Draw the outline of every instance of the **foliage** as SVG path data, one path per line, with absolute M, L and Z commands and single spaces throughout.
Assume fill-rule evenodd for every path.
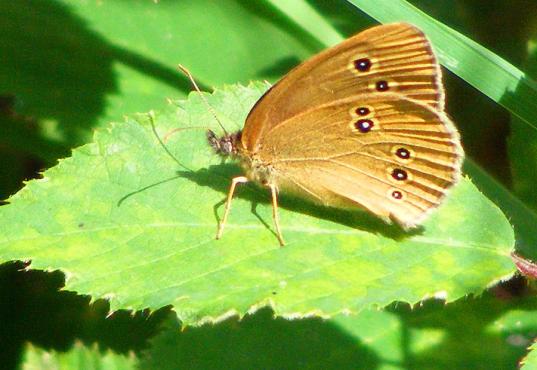
M 128 367 L 159 368 L 278 368 L 284 363 L 290 368 L 491 368 L 515 368 L 537 334 L 534 292 L 518 277 L 491 289 L 499 280 L 511 277 L 515 269 L 509 253 L 536 258 L 535 197 L 532 187 L 536 122 L 536 83 L 513 65 L 523 65 L 532 74 L 534 60 L 525 46 L 537 16 L 537 6 L 493 0 L 489 6 L 495 25 L 486 24 L 478 5 L 460 4 L 453 12 L 453 2 L 393 1 L 380 4 L 360 0 L 298 1 L 87 2 L 25 0 L 0 4 L 4 58 L 0 65 L 0 119 L 6 129 L 1 142 L 2 195 L 12 194 L 37 167 L 52 167 L 8 199 L 10 204 L 1 207 L 0 278 L 0 317 L 7 325 L 0 328 L 0 341 L 5 341 L 2 364 L 15 364 L 19 355 L 24 368 L 39 368 L 54 363 L 57 368 Z M 461 129 L 468 160 L 465 165 L 466 177 L 444 204 L 417 233 L 406 234 L 363 213 L 324 209 L 284 195 L 281 205 L 283 231 L 290 244 L 280 249 L 273 234 L 267 193 L 249 184 L 239 190 L 223 240 L 215 241 L 213 237 L 230 178 L 241 171 L 233 164 L 219 162 L 206 145 L 202 130 L 176 132 L 165 144 L 182 165 L 177 164 L 159 144 L 147 113 L 152 108 L 157 132 L 162 136 L 178 127 L 216 125 L 197 94 L 186 97 L 189 81 L 174 67 L 178 62 L 188 66 L 206 91 L 215 86 L 215 94 L 205 95 L 228 130 L 241 128 L 245 115 L 268 85 L 248 80 L 274 81 L 304 58 L 374 23 L 366 14 L 382 22 L 405 21 L 417 24 L 430 36 L 445 66 L 467 82 L 446 75 L 448 110 Z M 510 39 L 487 38 L 498 24 L 509 30 Z M 511 113 L 514 118 L 508 151 L 506 136 Z M 515 21 L 501 14 L 521 14 L 526 22 Z M 526 358 L 525 369 L 531 365 L 535 350 Z

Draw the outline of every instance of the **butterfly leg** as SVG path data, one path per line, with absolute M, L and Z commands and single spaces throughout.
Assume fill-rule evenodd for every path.
M 220 239 L 223 233 L 223 232 L 231 206 L 231 202 L 235 191 L 236 185 L 240 183 L 244 183 L 248 182 L 248 178 L 242 176 L 232 178 L 232 182 L 228 194 L 225 206 L 225 209 L 223 217 L 219 224 L 219 227 L 217 232 L 216 239 Z
M 280 227 L 278 210 L 277 193 L 277 189 L 275 185 L 274 184 L 270 184 L 269 186 L 271 191 L 272 200 L 273 212 L 273 218 L 276 230 L 277 237 L 281 246 L 284 246 L 285 244 L 281 231 Z

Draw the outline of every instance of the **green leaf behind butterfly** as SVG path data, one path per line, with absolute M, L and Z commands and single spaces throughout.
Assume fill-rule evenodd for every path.
M 137 360 L 132 353 L 127 355 L 116 354 L 110 351 L 104 352 L 100 351 L 96 345 L 89 347 L 84 346 L 81 342 L 76 342 L 69 350 L 64 352 L 54 351 L 47 351 L 28 344 L 25 348 L 21 368 L 23 370 L 40 370 L 44 369 L 67 370 L 133 370 L 137 368 Z
M 150 340 L 150 345 L 140 360 L 141 368 L 149 370 L 176 369 L 179 363 L 183 369 L 277 369 L 283 364 L 289 369 L 376 369 L 381 370 L 414 369 L 440 370 L 451 369 L 513 369 L 523 356 L 537 329 L 537 300 L 533 297 L 506 299 L 497 297 L 487 292 L 481 296 L 462 299 L 447 305 L 441 300 L 427 300 L 412 308 L 405 304 L 396 303 L 383 310 L 364 310 L 356 315 L 337 315 L 329 320 L 314 318 L 290 321 L 279 318 L 273 319 L 271 310 L 263 309 L 238 321 L 236 317 L 214 325 L 210 324 L 181 331 L 179 323 L 170 323 L 169 327 Z
M 33 269 L 60 269 L 66 273 L 66 289 L 110 299 L 111 308 L 158 308 L 172 303 L 179 317 L 185 324 L 197 324 L 237 313 L 241 315 L 262 305 L 271 305 L 278 316 L 295 317 L 310 315 L 329 316 L 339 312 L 355 312 L 370 306 L 384 306 L 396 300 L 414 303 L 428 296 L 441 295 L 450 301 L 471 293 L 479 293 L 487 286 L 511 274 L 515 269 L 509 255 L 514 243 L 512 229 L 503 214 L 466 179 L 453 189 L 445 204 L 426 221 L 423 229 L 408 233 L 364 213 L 329 209 L 284 196 L 281 200 L 281 224 L 288 246 L 280 248 L 272 230 L 271 208 L 267 191 L 250 184 L 239 188 L 222 241 L 214 240 L 217 223 L 215 208 L 226 196 L 231 178 L 242 171 L 234 164 L 222 164 L 209 148 L 202 130 L 182 130 L 169 138 L 167 146 L 190 170 L 183 169 L 167 155 L 152 132 L 147 115 L 140 115 L 97 132 L 93 143 L 74 150 L 73 155 L 45 173 L 42 179 L 29 182 L 25 188 L 10 199 L 11 204 L 0 208 L 0 260 L 31 259 Z M 268 86 L 257 84 L 249 87 L 237 86 L 226 87 L 207 97 L 228 130 L 241 128 L 248 111 Z M 156 116 L 156 127 L 161 136 L 175 128 L 208 125 L 220 132 L 198 95 L 191 95 L 188 101 L 179 102 Z
M 509 153 L 512 167 L 513 185 L 514 193 L 530 207 L 537 212 L 537 188 L 535 185 L 537 181 L 537 173 L 531 169 L 537 167 L 537 130 L 524 124 L 524 122 L 517 117 L 513 115 L 509 141 Z M 537 75 L 537 35 L 527 42 L 530 46 L 529 51 L 529 55 L 525 63 L 528 74 L 535 78 Z
M 530 348 L 529 349 L 529 354 L 523 359 L 522 363 L 521 370 L 536 370 L 537 368 L 537 342 L 534 342 Z

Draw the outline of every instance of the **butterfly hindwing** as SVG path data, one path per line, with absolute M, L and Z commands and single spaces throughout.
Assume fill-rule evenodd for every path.
M 405 227 L 411 227 L 420 223 L 430 210 L 437 207 L 447 191 L 460 178 L 460 168 L 463 154 L 458 133 L 447 116 L 426 104 L 394 94 L 352 96 L 325 104 L 288 120 L 272 129 L 263 142 L 263 147 L 259 152 L 260 160 L 270 162 L 279 184 L 307 195 L 321 203 L 339 207 L 361 206 L 386 219 L 392 218 Z

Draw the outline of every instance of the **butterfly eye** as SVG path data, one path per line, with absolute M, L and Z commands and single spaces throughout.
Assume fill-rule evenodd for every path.
M 361 58 L 359 59 L 358 59 L 353 62 L 356 69 L 361 72 L 368 72 L 370 69 L 372 64 L 369 58 Z
M 391 175 L 394 179 L 400 181 L 404 181 L 408 179 L 408 175 L 406 171 L 402 169 L 398 168 L 394 168 L 391 174 Z
M 361 133 L 365 133 L 369 132 L 374 125 L 373 121 L 372 121 L 368 119 L 360 119 L 354 123 L 355 128 L 359 130 Z

